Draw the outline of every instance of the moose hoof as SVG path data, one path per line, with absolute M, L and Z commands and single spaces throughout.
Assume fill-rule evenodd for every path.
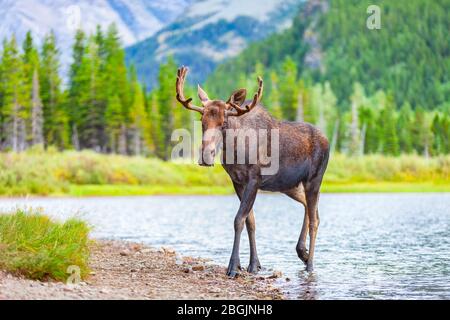
M 262 267 L 258 260 L 257 262 L 251 262 L 247 269 L 247 272 L 251 274 L 257 274 L 261 269 Z
M 239 275 L 241 267 L 239 262 L 237 263 L 235 263 L 231 262 L 228 268 L 227 272 L 227 276 L 231 278 L 235 278 Z
M 239 274 L 239 271 L 237 270 L 232 270 L 227 272 L 227 276 L 231 279 L 237 278 Z
M 298 256 L 303 263 L 306 264 L 308 263 L 309 257 L 308 251 L 305 249 L 299 249 L 301 250 L 297 250 L 297 252 Z

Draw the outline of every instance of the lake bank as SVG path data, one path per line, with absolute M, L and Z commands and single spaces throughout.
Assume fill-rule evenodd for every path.
M 85 151 L 79 152 L 4 153 L 0 154 L 0 197 L 43 196 L 127 196 L 150 195 L 225 195 L 234 193 L 231 181 L 224 169 L 219 164 L 212 168 L 203 168 L 193 163 L 177 162 L 165 162 L 155 158 L 131 157 L 99 154 Z M 390 157 L 375 155 L 356 157 L 334 154 L 330 160 L 329 167 L 324 178 L 322 193 L 413 192 L 450 192 L 450 156 L 443 156 L 432 158 L 425 158 L 414 155 L 406 155 L 398 157 Z
M 200 186 L 184 187 L 180 186 L 128 185 L 70 185 L 65 193 L 60 191 L 46 195 L 33 194 L 27 195 L 8 195 L 10 196 L 0 195 L 0 199 L 10 199 L 26 197 L 29 198 L 37 197 L 53 198 L 112 197 L 151 196 L 223 196 L 235 194 L 231 182 L 229 186 Z M 321 190 L 321 194 L 370 193 L 393 193 L 450 193 L 450 183 L 441 183 L 425 182 L 421 183 L 393 182 L 377 182 L 373 183 L 324 183 Z
M 168 299 L 173 300 L 185 299 L 189 300 L 220 299 L 228 300 L 239 299 L 282 299 L 283 295 L 272 285 L 275 280 L 268 277 L 255 277 L 245 274 L 237 279 L 228 279 L 225 274 L 225 268 L 210 263 L 204 259 L 186 257 L 180 258 L 172 249 L 155 249 L 138 244 L 122 242 L 99 241 L 92 249 L 90 261 L 91 274 L 87 279 L 76 285 L 69 285 L 59 282 L 43 282 L 28 280 L 0 271 L 0 299 L 39 300 L 53 300 L 57 299 L 68 300 L 143 300 Z
M 171 186 L 134 186 L 126 185 L 122 186 L 118 185 L 71 185 L 67 194 L 57 193 L 50 196 L 55 197 L 67 196 L 74 197 L 101 197 L 106 196 L 110 197 L 119 196 L 134 196 L 187 195 L 229 195 L 234 194 L 234 190 L 230 182 L 230 186 L 208 186 L 204 187 L 198 186 L 189 187 Z M 450 192 L 450 183 L 417 182 L 413 183 L 401 182 L 375 182 L 373 183 L 325 183 L 322 187 L 322 193 L 415 193 L 419 192 L 434 193 L 445 193 Z

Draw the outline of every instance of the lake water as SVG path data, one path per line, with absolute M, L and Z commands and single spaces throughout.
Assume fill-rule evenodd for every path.
M 257 242 L 260 259 L 266 273 L 276 270 L 283 271 L 284 278 L 278 283 L 291 299 L 450 299 L 450 194 L 326 194 L 321 196 L 320 209 L 321 223 L 317 241 L 314 273 L 308 274 L 296 254 L 295 248 L 299 237 L 304 210 L 302 206 L 285 196 L 260 194 L 255 205 L 257 225 Z M 227 265 L 231 251 L 233 239 L 233 220 L 239 205 L 236 196 L 186 197 L 151 197 L 56 199 L 0 199 L 0 211 L 21 207 L 43 208 L 47 214 L 60 218 L 77 216 L 89 221 L 94 227 L 93 236 L 97 238 L 116 239 L 148 243 L 153 246 L 165 246 L 174 248 L 182 254 L 210 258 L 217 264 Z M 244 230 L 241 251 L 241 263 L 246 266 L 248 261 L 248 240 Z M 286 283 L 284 277 L 288 277 L 292 280 Z

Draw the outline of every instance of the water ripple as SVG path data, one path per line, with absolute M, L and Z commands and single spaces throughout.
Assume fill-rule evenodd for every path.
M 362 194 L 322 195 L 320 206 L 321 224 L 317 241 L 316 258 L 316 271 L 312 274 L 306 273 L 295 252 L 295 248 L 301 228 L 304 210 L 300 205 L 284 196 L 260 194 L 255 205 L 257 224 L 257 240 L 260 259 L 267 270 L 281 270 L 291 281 L 280 280 L 279 284 L 292 299 L 450 299 L 450 194 Z M 89 221 L 94 227 L 93 237 L 145 242 L 154 246 L 171 246 L 183 254 L 211 258 L 217 263 L 226 265 L 231 251 L 233 235 L 233 220 L 239 204 L 235 196 L 223 197 L 157 197 L 123 198 L 57 199 L 0 199 L 0 210 L 6 210 L 24 206 L 41 207 L 48 213 L 58 218 L 78 216 Z M 243 264 L 248 260 L 248 243 L 245 234 L 242 241 L 241 259 Z

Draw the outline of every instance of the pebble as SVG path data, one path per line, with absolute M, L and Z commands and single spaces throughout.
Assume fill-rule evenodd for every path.
M 218 294 L 221 292 L 220 289 L 211 289 L 210 288 L 209 293 Z
M 176 255 L 176 262 L 175 260 L 176 265 L 183 265 L 184 261 L 183 263 L 183 259 L 181 255 L 177 254 Z
M 162 252 L 168 255 L 174 255 L 176 254 L 175 250 L 174 250 L 170 248 L 164 247 L 160 248 L 164 251 Z
M 272 275 L 268 278 L 273 279 L 281 278 L 283 275 L 281 271 L 274 271 Z
M 196 265 L 192 267 L 192 270 L 195 271 L 203 271 L 205 270 L 205 266 L 203 265 Z
M 190 267 L 185 267 L 183 270 L 184 273 L 191 273 L 192 272 L 192 268 Z

